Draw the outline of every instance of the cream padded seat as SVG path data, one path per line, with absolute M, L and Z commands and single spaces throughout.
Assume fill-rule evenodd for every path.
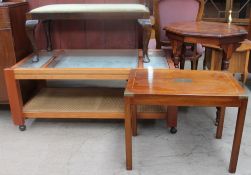
M 144 5 L 138 4 L 55 4 L 53 5 L 48 5 L 37 8 L 31 11 L 30 13 L 82 13 L 101 12 L 99 13 L 112 12 L 119 12 L 117 13 L 123 12 L 134 13 L 138 12 L 141 13 L 148 12 L 148 10 Z
M 31 15 L 32 19 L 43 19 L 47 17 L 50 19 L 59 19 L 72 18 L 77 19 L 75 18 L 86 19 L 90 19 L 99 17 L 100 18 L 106 18 L 111 17 L 119 19 L 126 19 L 139 19 L 143 18 L 144 19 L 149 18 L 149 9 L 145 6 L 141 4 L 52 4 L 54 5 L 49 5 L 43 6 L 32 10 L 27 14 Z

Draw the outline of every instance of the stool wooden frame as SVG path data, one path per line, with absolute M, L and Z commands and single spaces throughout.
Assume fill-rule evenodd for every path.
M 145 5 L 146 7 L 144 12 L 135 11 L 135 12 L 131 11 L 130 14 L 127 10 L 121 11 L 123 12 L 117 11 L 111 11 L 111 12 L 106 9 L 102 12 L 97 12 L 98 7 L 92 9 L 94 11 L 84 11 L 78 12 L 80 11 L 74 12 L 74 10 L 66 13 L 64 10 L 60 11 L 60 6 L 65 5 L 75 5 L 73 4 L 66 4 L 52 5 L 57 7 L 58 11 L 54 13 L 46 11 L 33 12 L 37 9 L 34 9 L 27 14 L 26 28 L 27 34 L 32 44 L 34 53 L 37 55 L 34 58 L 34 62 L 40 61 L 39 60 L 38 48 L 37 46 L 35 36 L 35 30 L 37 26 L 41 21 L 44 26 L 47 45 L 47 50 L 50 51 L 53 49 L 51 39 L 51 25 L 52 21 L 59 20 L 121 20 L 123 21 L 128 20 L 135 21 L 142 27 L 143 31 L 142 43 L 143 45 L 143 57 L 144 62 L 150 62 L 148 54 L 148 45 L 151 35 L 151 30 L 152 28 L 150 18 L 150 12 L 149 8 L 150 4 L 149 0 L 145 0 Z M 79 4 L 84 6 L 91 5 L 93 8 L 96 4 Z M 123 7 L 123 5 L 115 4 L 119 7 Z M 103 8 L 109 8 L 108 4 Z M 97 4 L 98 6 L 102 4 Z

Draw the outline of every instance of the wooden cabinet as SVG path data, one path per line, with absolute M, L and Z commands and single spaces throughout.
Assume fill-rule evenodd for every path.
M 28 10 L 28 2 L 4 2 L 0 4 L 0 104 L 8 103 L 8 98 L 4 79 L 3 70 L 4 68 L 9 67 L 16 63 L 18 61 L 23 58 L 31 52 L 31 47 L 25 31 L 25 15 Z

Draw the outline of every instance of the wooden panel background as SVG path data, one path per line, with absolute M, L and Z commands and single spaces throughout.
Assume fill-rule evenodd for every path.
M 123 49 L 138 48 L 138 33 L 141 32 L 136 22 L 132 21 L 95 21 L 54 21 L 52 25 L 52 39 L 53 49 L 104 49 L 108 48 L 113 49 Z M 141 0 L 70 0 L 28 0 L 30 8 L 31 10 L 37 7 L 50 4 L 69 3 L 145 3 Z M 40 24 L 36 32 L 37 44 L 40 49 L 44 49 L 46 44 L 43 26 Z

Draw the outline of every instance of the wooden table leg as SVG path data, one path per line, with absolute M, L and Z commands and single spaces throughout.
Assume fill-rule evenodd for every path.
M 238 159 L 240 148 L 241 141 L 243 132 L 244 125 L 246 112 L 247 107 L 248 99 L 242 99 L 241 103 L 241 107 L 240 105 L 239 109 L 236 124 L 235 132 L 234 137 L 233 143 L 231 156 L 229 168 L 229 172 L 231 173 L 235 173 L 236 172 L 237 162 L 238 164 Z
M 216 107 L 216 113 L 215 126 L 218 126 L 219 124 L 220 117 L 221 107 Z
M 127 170 L 132 170 L 132 120 L 131 113 L 132 113 L 131 109 L 131 105 L 130 100 L 132 100 L 128 97 L 125 97 L 125 137 L 126 153 L 126 166 Z
M 225 112 L 226 108 L 224 107 L 220 107 L 219 113 L 217 117 L 218 117 L 218 123 L 216 137 L 217 139 L 221 139 L 222 137 L 223 128 L 224 124 Z
M 223 49 L 223 53 L 222 64 L 221 69 L 225 71 L 227 71 L 229 69 L 229 65 L 230 61 L 229 61 L 231 58 L 235 50 L 238 48 L 239 44 L 230 44 L 222 46 L 221 46 Z M 223 125 L 224 121 L 224 117 L 221 116 L 222 112 L 220 108 L 217 107 L 217 114 L 216 121 L 217 131 L 216 137 L 217 139 L 221 139 L 222 138 Z M 221 124 L 222 126 L 220 126 Z
M 183 44 L 182 46 L 181 53 L 179 57 L 180 63 L 180 69 L 184 70 L 185 66 L 185 60 L 186 62 L 185 58 L 184 54 L 185 56 L 186 46 Z
M 38 62 L 39 60 L 38 48 L 37 47 L 35 37 L 35 29 L 39 22 L 38 20 L 27 20 L 25 26 L 26 24 L 26 32 L 29 39 L 32 45 L 33 51 L 35 54 L 34 59 L 33 57 L 33 62 Z
M 174 62 L 175 68 L 179 68 L 180 60 L 182 54 L 182 50 L 183 42 L 178 40 L 172 40 L 171 42 L 174 60 Z
M 15 125 L 18 125 L 20 130 L 23 131 L 26 129 L 25 124 L 25 120 L 23 116 L 22 107 L 23 109 L 23 103 L 20 88 L 19 81 L 15 79 L 14 72 L 14 71 L 10 69 L 6 69 L 4 70 L 5 76 L 6 84 L 8 91 L 7 91 L 9 99 L 10 106 L 12 115 L 12 118 Z
M 227 71 L 229 68 L 230 61 L 229 61 L 231 58 L 233 54 L 240 45 L 239 43 L 235 44 L 230 44 L 222 45 L 221 47 L 223 50 L 223 52 L 222 64 L 221 68 L 222 70 Z
M 178 108 L 174 106 L 168 106 L 167 109 L 167 126 L 171 128 L 170 131 L 173 135 L 174 134 L 177 132 L 177 118 Z
M 132 114 L 131 112 L 132 118 L 132 134 L 133 136 L 137 136 L 137 107 L 138 106 L 134 105 L 132 107 Z

